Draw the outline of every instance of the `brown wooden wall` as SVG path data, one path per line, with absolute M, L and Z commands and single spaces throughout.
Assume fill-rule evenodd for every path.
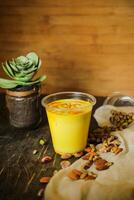
M 134 95 L 134 0 L 0 0 L 0 62 L 10 58 L 25 54 L 30 51 L 34 51 L 38 53 L 43 61 L 42 68 L 39 72 L 39 74 L 47 74 L 48 78 L 44 85 L 43 83 L 42 92 L 49 93 L 66 90 L 73 90 L 82 91 L 98 95 L 107 95 L 114 91 L 120 91 Z M 0 75 L 2 75 L 2 70 L 1 68 Z

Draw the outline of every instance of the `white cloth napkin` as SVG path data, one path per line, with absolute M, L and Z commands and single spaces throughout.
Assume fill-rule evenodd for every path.
M 101 157 L 105 159 L 114 163 L 109 169 L 102 171 L 98 171 L 94 168 L 94 164 L 88 171 L 92 171 L 98 174 L 97 178 L 94 180 L 87 180 L 89 181 L 81 180 L 73 181 L 66 176 L 69 171 L 74 168 L 76 169 L 80 169 L 80 167 L 85 161 L 80 158 L 80 159 L 75 162 L 69 167 L 65 169 L 60 170 L 57 174 L 53 176 L 51 180 L 47 186 L 45 192 L 45 200 L 134 200 L 134 125 L 122 131 L 113 132 L 113 134 L 118 136 L 121 142 L 121 146 L 124 150 L 119 155 L 115 155 L 111 153 L 101 153 Z M 94 117 L 95 117 L 97 121 L 100 126 L 106 125 L 110 125 L 109 118 L 111 109 L 117 109 L 112 106 L 102 106 L 96 110 Z M 117 108 L 119 110 L 127 112 L 134 112 L 134 108 L 127 107 Z

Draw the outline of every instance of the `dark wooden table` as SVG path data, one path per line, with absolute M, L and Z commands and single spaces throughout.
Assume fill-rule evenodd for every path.
M 27 130 L 17 129 L 10 126 L 8 118 L 8 112 L 6 108 L 5 102 L 5 98 L 3 94 L 0 95 L 0 200 L 36 200 L 41 198 L 37 196 L 38 191 L 43 187 L 39 182 L 40 177 L 52 175 L 54 170 L 60 170 L 60 156 L 55 154 L 52 146 L 50 134 L 46 116 L 44 113 L 42 122 L 38 128 L 34 130 Z M 53 161 L 46 164 L 42 164 L 41 161 L 43 154 L 47 155 L 51 155 L 53 157 Z M 104 100 L 104 97 L 97 97 L 97 103 L 94 110 L 101 105 Z M 45 138 L 47 141 L 45 145 L 41 146 L 39 143 L 40 138 Z M 90 130 L 96 126 L 95 121 L 92 117 Z M 33 150 L 38 150 L 38 153 L 35 155 L 33 155 Z M 75 160 L 71 159 L 71 163 Z

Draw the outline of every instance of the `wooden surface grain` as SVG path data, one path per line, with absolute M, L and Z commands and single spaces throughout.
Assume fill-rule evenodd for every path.
M 134 83 L 133 85 L 134 70 L 134 1 L 130 0 L 93 0 L 50 0 L 33 0 L 22 1 L 12 0 L 13 1 L 5 0 L 0 0 L 0 62 L 10 58 L 25 54 L 30 51 L 36 51 L 41 58 L 43 63 L 38 75 L 46 73 L 48 78 L 42 87 L 42 92 L 49 93 L 66 90 L 74 90 L 87 92 L 96 95 L 109 95 L 111 92 L 116 91 L 133 95 L 134 93 Z M 2 68 L 0 71 L 0 76 L 3 75 Z

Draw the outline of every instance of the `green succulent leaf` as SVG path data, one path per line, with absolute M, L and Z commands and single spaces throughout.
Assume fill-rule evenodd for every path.
M 32 85 L 40 82 L 46 79 L 46 76 L 42 76 L 34 80 L 32 80 L 34 76 L 38 70 L 41 65 L 41 61 L 36 53 L 32 52 L 24 56 L 20 56 L 15 59 L 9 60 L 2 64 L 2 67 L 5 72 L 12 80 L 2 79 L 0 79 L 0 87 L 5 88 L 13 88 L 17 86 Z
M 13 70 L 16 72 L 19 72 L 19 70 L 13 62 L 14 61 L 8 61 L 9 65 L 12 69 Z
M 26 82 L 31 80 L 34 74 L 34 72 L 33 72 L 29 74 L 26 75 L 28 76 L 23 75 L 23 76 L 19 74 L 17 78 L 17 76 L 13 79 L 20 81 L 18 80 Z M 20 75 L 20 76 L 19 77 L 19 75 Z
M 0 79 L 0 87 L 3 88 L 7 89 L 14 88 L 19 84 L 13 81 L 15 80 L 9 80 L 1 78 Z
M 0 78 L 0 86 L 1 88 L 5 88 L 9 89 L 14 88 L 19 85 L 21 86 L 25 86 L 37 84 L 41 82 L 46 79 L 46 76 L 43 76 L 39 78 L 29 82 L 25 82 L 17 80 L 11 80 Z
M 11 78 L 12 78 L 11 74 L 9 73 L 7 69 L 4 65 L 3 63 L 2 66 L 2 67 L 5 73 Z
M 32 52 L 28 54 L 27 55 L 26 57 L 30 60 L 31 60 L 34 65 L 36 66 L 38 64 L 39 60 L 39 59 L 36 53 Z
M 44 75 L 40 77 L 35 80 L 31 81 L 34 83 L 38 83 L 43 81 L 48 77 Z
M 23 56 L 20 56 L 15 59 L 16 64 L 21 65 L 23 65 L 27 63 L 28 61 L 27 57 Z
M 5 64 L 6 69 L 13 78 L 14 76 L 14 69 L 13 71 L 9 64 L 7 60 Z

